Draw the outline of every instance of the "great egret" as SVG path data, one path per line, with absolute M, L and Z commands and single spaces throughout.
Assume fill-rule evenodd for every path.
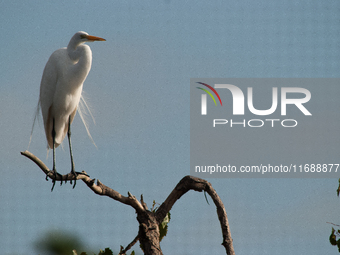
M 53 171 L 55 176 L 60 175 L 56 170 L 55 161 L 55 149 L 60 145 L 67 134 L 68 135 L 71 163 L 71 173 L 77 176 L 74 166 L 71 143 L 71 124 L 75 116 L 81 96 L 83 84 L 91 68 L 92 58 L 92 52 L 89 46 L 84 44 L 85 42 L 100 41 L 106 41 L 103 38 L 92 36 L 85 32 L 81 31 L 74 34 L 67 47 L 59 49 L 53 52 L 45 66 L 41 81 L 40 90 L 39 103 L 41 108 L 48 147 L 53 149 Z M 53 181 L 52 191 L 55 184 L 55 179 Z M 73 188 L 76 186 L 76 176 L 75 181 Z

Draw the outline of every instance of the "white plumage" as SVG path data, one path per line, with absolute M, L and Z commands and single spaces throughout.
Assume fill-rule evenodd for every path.
M 39 103 L 41 108 L 48 147 L 54 149 L 60 145 L 67 133 L 70 125 L 74 119 L 81 96 L 83 84 L 91 68 L 92 58 L 91 48 L 83 43 L 94 41 L 105 41 L 105 39 L 98 37 L 89 35 L 85 32 L 81 31 L 75 34 L 71 39 L 67 47 L 59 49 L 53 52 L 45 66 L 41 81 Z M 53 168 L 56 174 L 55 165 L 55 153 L 54 151 Z M 70 143 L 71 161 L 73 161 L 72 156 L 71 145 Z M 71 170 L 74 172 L 73 165 Z

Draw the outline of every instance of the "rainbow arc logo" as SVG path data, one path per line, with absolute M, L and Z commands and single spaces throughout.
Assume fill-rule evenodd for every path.
M 206 115 L 207 113 L 207 98 L 206 94 L 202 94 L 201 99 L 202 102 L 201 107 L 201 113 L 202 115 Z M 197 82 L 197 83 L 205 86 L 211 90 L 217 97 L 218 98 L 221 105 L 222 107 L 222 102 L 220 97 L 216 90 L 211 86 L 205 83 L 199 82 Z M 209 90 L 199 87 L 196 87 L 201 90 L 202 90 L 208 94 L 213 100 L 216 106 L 217 106 L 217 103 L 214 96 L 213 95 Z

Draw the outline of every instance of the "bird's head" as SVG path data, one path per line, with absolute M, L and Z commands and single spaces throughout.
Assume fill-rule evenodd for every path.
M 81 42 L 85 42 L 102 41 L 106 41 L 106 40 L 100 37 L 90 35 L 87 33 L 83 31 L 78 31 L 80 32 L 77 32 L 74 36 L 77 41 L 77 39 L 80 40 Z
M 77 61 L 78 60 L 80 56 L 79 54 L 80 54 L 77 50 L 83 51 L 86 49 L 88 50 L 91 55 L 91 51 L 89 47 L 87 46 L 82 45 L 83 44 L 87 42 L 100 41 L 106 41 L 106 40 L 100 37 L 90 35 L 87 33 L 82 31 L 78 31 L 80 32 L 75 33 L 71 39 L 67 47 L 68 55 L 75 61 Z M 81 45 L 83 46 L 82 47 L 78 47 Z

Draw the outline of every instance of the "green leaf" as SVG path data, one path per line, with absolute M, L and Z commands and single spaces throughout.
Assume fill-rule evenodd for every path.
M 135 252 L 133 251 L 132 250 L 131 255 L 135 255 Z
M 159 241 L 160 241 L 166 236 L 168 229 L 168 223 L 170 222 L 171 216 L 170 212 L 168 212 L 166 216 L 163 220 L 162 222 L 159 226 L 159 230 L 160 234 Z

